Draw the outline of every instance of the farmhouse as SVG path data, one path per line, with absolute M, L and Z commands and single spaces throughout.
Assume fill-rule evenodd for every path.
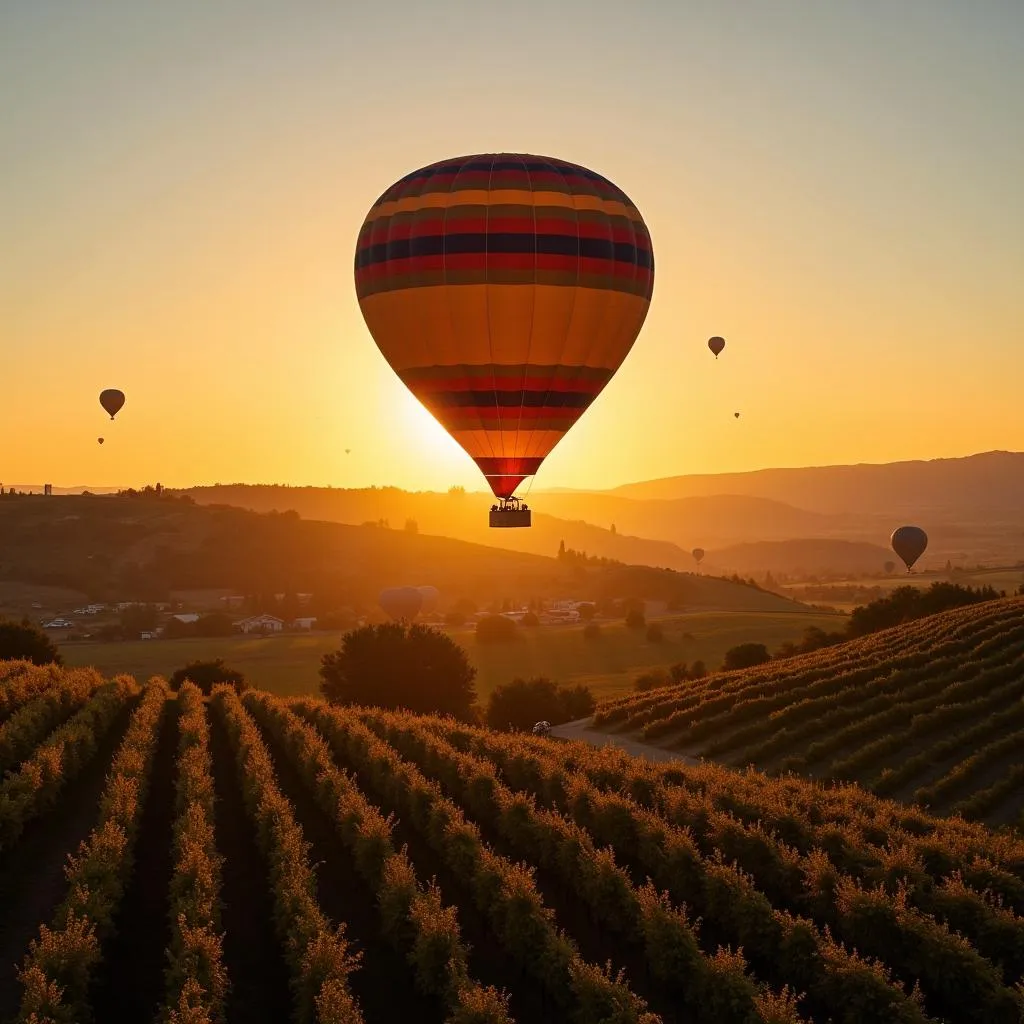
M 234 623 L 234 627 L 244 633 L 263 632 L 278 632 L 283 630 L 284 620 L 265 613 L 252 616 Z
M 200 617 L 198 613 L 178 613 L 171 616 L 173 618 L 184 624 L 191 624 L 197 622 Z

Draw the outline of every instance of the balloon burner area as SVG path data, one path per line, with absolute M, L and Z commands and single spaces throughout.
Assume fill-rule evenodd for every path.
M 531 526 L 531 511 L 528 505 L 516 497 L 499 498 L 499 503 L 491 506 L 489 517 L 489 524 L 491 528 L 519 528 Z

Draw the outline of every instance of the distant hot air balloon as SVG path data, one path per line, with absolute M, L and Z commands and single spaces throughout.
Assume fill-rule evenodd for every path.
M 345 448 L 347 449 L 344 450 L 346 455 L 350 453 L 350 449 Z
M 705 553 L 704 549 L 697 547 L 692 550 L 692 555 L 697 564 L 700 564 L 704 557 Z
M 102 445 L 104 442 L 104 438 L 102 437 L 100 437 L 97 439 L 99 444 Z
M 724 350 L 725 344 L 724 338 L 717 336 L 713 336 L 708 341 L 708 347 L 714 353 L 716 360 L 719 354 Z
M 421 593 L 422 603 L 421 611 L 428 614 L 432 612 L 436 609 L 440 598 L 440 594 L 437 588 L 433 586 L 428 585 L 415 588 Z
M 886 574 L 892 574 L 895 569 L 895 562 L 891 561 L 886 561 L 883 566 L 883 568 Z
M 100 403 L 113 421 L 116 414 L 125 404 L 125 396 L 123 392 L 117 389 L 106 389 L 100 393 L 99 399 Z
M 457 156 L 405 175 L 373 204 L 359 233 L 355 257 L 355 286 L 362 314 L 377 345 L 400 379 L 474 460 L 500 503 L 491 512 L 491 526 L 530 526 L 530 512 L 514 495 L 519 483 L 531 475 L 605 387 L 631 349 L 645 319 L 653 292 L 654 266 L 650 235 L 638 210 L 622 191 L 596 172 L 555 158 L 512 154 Z
M 420 611 L 423 603 L 423 596 L 417 588 L 413 587 L 387 588 L 380 593 L 378 601 L 379 605 L 392 620 L 413 620 Z
M 734 418 L 737 418 L 737 420 L 740 416 L 740 412 L 734 412 Z
M 924 530 L 916 526 L 905 525 L 898 528 L 891 534 L 891 545 L 896 554 L 903 560 L 907 567 L 908 572 L 924 552 L 928 543 L 928 539 Z

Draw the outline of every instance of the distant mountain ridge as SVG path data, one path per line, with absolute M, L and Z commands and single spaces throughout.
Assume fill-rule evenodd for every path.
M 976 512 L 1024 508 L 1024 453 L 995 451 L 964 457 L 889 463 L 767 469 L 740 473 L 679 476 L 619 486 L 605 493 L 640 500 L 673 500 L 723 494 L 743 495 L 785 502 L 819 514 L 926 514 L 931 511 Z

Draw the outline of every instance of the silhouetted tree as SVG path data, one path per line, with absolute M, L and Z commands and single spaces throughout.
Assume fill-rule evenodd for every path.
M 645 625 L 645 616 L 643 611 L 634 607 L 629 609 L 626 613 L 625 618 L 625 624 L 628 628 L 635 629 L 642 629 Z
M 169 681 L 172 688 L 177 690 L 185 680 L 189 680 L 199 687 L 204 695 L 209 696 L 214 685 L 221 683 L 231 685 L 239 694 L 250 688 L 242 672 L 227 667 L 222 658 L 207 661 L 197 660 L 188 663 L 182 668 L 175 671 Z
M 217 612 L 201 616 L 195 623 L 194 629 L 196 636 L 211 637 L 220 637 L 233 635 L 235 631 L 232 617 L 224 613 Z
M 571 688 L 561 687 L 545 677 L 537 677 L 527 680 L 518 677 L 510 683 L 497 687 L 489 697 L 486 718 L 487 725 L 495 729 L 529 729 L 538 721 L 547 721 L 554 725 L 584 717 L 592 713 L 595 706 L 593 697 L 585 686 L 579 685 Z
M 155 629 L 158 619 L 158 614 L 156 608 L 150 605 L 136 605 L 123 610 L 120 616 L 120 621 L 125 633 L 128 635 L 151 631 Z
M 723 670 L 739 669 L 752 667 L 769 661 L 771 657 L 765 645 L 760 643 L 744 643 L 729 649 L 726 653 L 723 663 Z
M 498 643 L 511 641 L 517 639 L 519 632 L 517 623 L 511 619 L 498 614 L 485 616 L 476 623 L 476 634 L 478 642 L 485 643 Z
M 63 665 L 62 658 L 50 637 L 26 618 L 19 623 L 11 620 L 0 620 L 0 660 L 27 660 L 36 665 L 52 664 Z
M 475 698 L 474 680 L 477 670 L 470 665 L 464 650 L 444 633 L 423 625 L 398 622 L 367 626 L 345 634 L 338 651 L 324 655 L 320 671 L 322 693 L 331 703 L 375 705 L 388 708 L 406 708 L 413 711 L 447 713 L 462 718 L 468 717 Z
M 674 679 L 669 673 L 662 669 L 653 669 L 636 676 L 633 685 L 634 692 L 643 693 L 656 689 L 667 687 L 675 684 L 678 680 Z

